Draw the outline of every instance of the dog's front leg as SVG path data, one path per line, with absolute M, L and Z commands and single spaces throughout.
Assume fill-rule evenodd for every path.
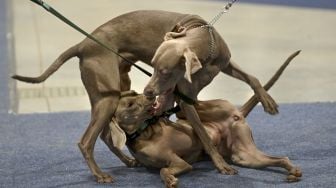
M 226 163 L 223 158 L 219 153 L 217 149 L 214 145 L 206 131 L 205 127 L 202 124 L 195 108 L 193 105 L 190 105 L 182 101 L 181 103 L 180 101 L 180 105 L 185 114 L 188 121 L 189 121 L 193 128 L 196 134 L 200 140 L 206 152 L 209 154 L 213 161 L 215 166 L 220 172 L 220 173 L 232 175 L 237 173 L 237 171 Z
M 175 176 L 179 175 L 181 174 L 192 170 L 192 166 L 178 156 L 174 153 L 172 153 L 165 157 L 169 158 L 169 166 L 166 168 L 162 168 L 160 171 L 160 175 L 162 180 L 164 181 L 165 185 L 166 188 L 174 188 L 178 187 L 178 180 Z
M 114 147 L 113 143 L 112 142 L 111 136 L 111 132 L 108 126 L 106 126 L 100 136 L 100 137 L 106 145 L 107 145 L 111 152 L 112 152 L 128 167 L 136 167 L 141 165 L 135 159 L 128 156 L 118 148 Z
M 276 102 L 274 100 L 267 92 L 262 86 L 257 78 L 244 72 L 238 65 L 231 60 L 230 60 L 228 65 L 227 66 L 222 68 L 222 72 L 228 75 L 238 79 L 245 82 L 246 83 L 253 89 L 256 96 L 263 106 L 265 111 L 273 115 L 278 113 L 278 106 Z

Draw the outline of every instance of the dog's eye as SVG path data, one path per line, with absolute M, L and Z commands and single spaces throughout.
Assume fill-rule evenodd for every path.
M 160 73 L 160 74 L 164 75 L 168 75 L 170 72 L 169 73 L 168 69 L 163 69 L 159 71 Z
M 132 107 L 134 104 L 133 102 L 129 102 L 127 105 L 128 108 Z

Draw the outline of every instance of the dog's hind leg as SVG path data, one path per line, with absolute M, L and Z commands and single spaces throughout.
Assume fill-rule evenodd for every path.
M 118 100 L 119 96 L 109 96 L 101 99 L 97 103 L 92 111 L 91 120 L 89 125 L 80 141 L 78 145 L 91 171 L 96 178 L 99 183 L 108 183 L 113 182 L 113 178 L 109 175 L 105 173 L 103 173 L 96 163 L 93 154 L 94 150 L 94 146 L 96 142 L 97 138 L 105 126 L 108 126 L 108 124 L 111 119 L 117 104 L 118 104 Z
M 174 176 L 176 176 L 181 174 L 192 170 L 192 166 L 182 159 L 175 154 L 171 154 L 171 156 L 166 156 L 170 158 L 169 160 L 170 162 L 168 167 L 166 168 L 162 168 L 160 171 L 160 175 L 162 180 L 164 181 L 165 185 L 166 188 L 174 188 L 178 186 L 178 179 Z
M 285 168 L 288 172 L 287 181 L 291 182 L 295 182 L 300 180 L 302 173 L 299 167 L 293 165 L 289 159 L 288 157 L 276 157 L 267 155 L 260 151 L 259 150 L 251 151 L 247 151 L 241 152 L 237 154 L 232 155 L 232 161 L 236 164 L 240 165 L 244 167 L 253 168 L 277 167 Z
M 127 166 L 130 167 L 134 167 L 139 166 L 139 164 L 135 159 L 130 157 L 125 154 L 118 148 L 114 147 L 113 143 L 112 142 L 111 132 L 109 126 L 105 126 L 102 133 L 101 133 L 100 137 L 103 141 L 114 154 Z
M 99 135 L 104 128 L 108 126 L 117 107 L 120 95 L 120 80 L 118 64 L 118 58 L 110 54 L 101 54 L 93 54 L 96 56 L 82 57 L 80 62 L 81 78 L 90 98 L 91 106 L 91 120 L 87 128 L 78 145 L 91 171 L 99 183 L 108 183 L 113 181 L 113 179 L 110 175 L 103 173 L 94 160 L 94 146 Z
M 114 146 L 112 141 L 111 132 L 109 126 L 105 126 L 102 133 L 101 133 L 100 137 L 110 150 L 112 152 L 127 166 L 130 167 L 134 167 L 139 166 L 139 164 L 135 159 L 128 156 L 122 152 L 119 148 L 115 147 Z M 129 75 L 129 73 L 131 69 L 131 64 L 124 62 L 121 58 L 117 58 L 120 60 L 112 63 L 119 63 L 120 83 L 120 90 L 122 91 L 126 91 L 130 90 L 131 81 Z M 123 54 L 126 58 L 132 61 L 134 61 L 131 56 L 129 58 L 128 54 Z
M 293 165 L 287 157 L 278 157 L 270 156 L 265 154 L 257 148 L 253 140 L 252 134 L 250 129 L 244 121 L 243 119 L 233 123 L 231 128 L 232 136 L 236 140 L 233 140 L 232 150 L 232 154 L 231 159 L 233 163 L 246 167 L 253 168 L 278 167 L 282 167 L 288 171 L 287 181 L 292 182 L 299 181 L 302 174 L 301 169 Z

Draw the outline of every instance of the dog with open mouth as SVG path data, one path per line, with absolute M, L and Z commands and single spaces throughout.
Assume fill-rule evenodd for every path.
M 158 47 L 162 48 L 167 46 L 163 40 L 172 41 L 177 37 L 182 37 L 185 33 L 190 38 L 191 27 L 198 31 L 208 34 L 201 38 L 208 40 L 210 35 L 206 29 L 197 27 L 208 23 L 197 15 L 184 14 L 157 10 L 140 10 L 127 13 L 114 18 L 95 29 L 91 35 L 106 45 L 118 52 L 119 56 L 103 49 L 100 45 L 87 38 L 65 50 L 54 61 L 41 75 L 33 76 L 13 75 L 12 78 L 24 82 L 37 84 L 46 81 L 50 76 L 56 72 L 71 58 L 79 57 L 79 67 L 81 74 L 81 79 L 88 94 L 91 106 L 91 119 L 78 144 L 79 147 L 90 170 L 98 182 L 103 183 L 110 183 L 114 181 L 113 176 L 103 171 L 99 166 L 95 160 L 94 151 L 96 141 L 99 136 L 111 151 L 125 164 L 131 167 L 137 165 L 136 161 L 126 155 L 120 150 L 114 147 L 110 138 L 114 133 L 110 131 L 109 125 L 110 119 L 113 115 L 119 100 L 120 91 L 125 91 L 131 89 L 131 80 L 128 74 L 131 69 L 131 64 L 126 63 L 125 59 L 134 62 L 141 61 L 150 65 L 151 58 L 157 59 L 157 54 L 153 58 L 154 54 Z M 231 61 L 229 65 L 225 64 L 231 56 L 226 45 L 223 41 L 219 34 L 214 31 L 214 41 L 216 41 L 215 49 L 208 59 L 204 53 L 208 53 L 209 49 L 199 48 L 196 54 L 200 59 L 205 58 L 204 61 L 209 62 L 207 66 L 208 73 L 203 71 L 210 78 L 201 79 L 204 81 L 211 81 L 211 78 L 220 71 L 236 78 L 243 80 L 249 84 L 255 92 L 267 111 L 272 114 L 277 113 L 276 104 L 271 98 L 260 86 L 255 78 L 249 75 L 242 74 Z M 173 105 L 173 96 L 169 93 L 172 87 L 170 88 L 165 88 L 165 92 L 160 93 L 164 97 L 158 99 L 153 113 L 159 113 Z M 223 161 L 219 160 L 220 155 L 213 150 L 208 153 L 212 156 L 216 155 L 214 161 L 220 172 L 233 174 L 235 171 L 227 166 Z M 191 63 L 187 72 L 191 75 L 197 70 L 197 62 L 193 61 L 186 61 Z M 165 78 L 169 77 L 169 73 L 168 69 L 162 69 L 160 73 L 164 74 Z M 186 51 L 185 56 L 194 61 L 191 51 Z M 218 62 L 224 62 L 221 66 L 221 70 L 217 69 Z M 187 76 L 187 78 L 195 83 L 194 76 Z M 199 47 L 204 47 L 208 41 L 203 41 Z M 177 50 L 172 44 L 170 50 Z M 208 65 L 215 65 L 213 71 Z M 183 29 L 180 25 L 187 26 L 187 30 Z M 217 54 L 217 49 L 221 49 L 221 54 Z M 195 51 L 196 46 L 192 46 L 191 50 Z M 191 87 L 191 93 L 197 94 Z M 189 96 L 195 98 L 194 94 Z M 176 78 L 171 77 L 173 81 Z
M 155 168 L 159 168 L 161 178 L 165 184 L 165 187 L 172 188 L 178 186 L 178 180 L 175 176 L 192 170 L 192 164 L 198 161 L 208 159 L 201 144 L 188 121 L 184 119 L 178 119 L 176 123 L 164 117 L 153 117 L 155 98 L 148 98 L 133 91 L 129 91 L 123 93 L 114 118 L 111 122 L 111 129 L 118 128 L 112 132 L 120 132 L 118 138 L 114 133 L 112 137 L 113 142 L 120 150 L 126 144 L 129 150 L 137 161 L 146 167 Z M 245 109 L 239 110 L 226 100 L 211 100 L 207 101 L 199 101 L 195 106 L 203 124 L 212 141 L 222 156 L 226 159 L 230 160 L 234 164 L 249 168 L 280 167 L 288 170 L 287 181 L 292 182 L 299 181 L 302 175 L 300 168 L 292 164 L 288 157 L 278 157 L 270 156 L 265 154 L 257 148 L 253 140 L 252 133 L 246 121 L 243 112 L 248 112 L 252 109 Z
M 174 94 L 173 93 L 174 89 L 172 87 L 162 94 L 158 96 L 152 97 L 148 97 L 149 99 L 154 98 L 155 98 L 155 103 L 154 101 L 152 115 L 159 115 L 168 110 L 172 108 L 174 104 L 175 98 Z
M 210 138 L 205 129 L 191 101 L 197 101 L 198 93 L 205 87 L 221 72 L 225 73 L 233 77 L 241 80 L 249 84 L 254 91 L 255 95 L 264 107 L 264 110 L 272 114 L 278 113 L 277 104 L 261 85 L 258 79 L 253 76 L 246 73 L 237 65 L 233 61 L 228 47 L 221 37 L 212 26 L 208 25 L 204 20 L 195 17 L 185 22 L 177 24 L 174 31 L 166 33 L 165 40 L 157 49 L 151 63 L 154 69 L 154 72 L 150 80 L 147 84 L 143 92 L 148 98 L 159 97 L 155 112 L 160 112 L 165 110 L 173 105 L 172 98 L 172 93 L 176 87 L 178 91 L 189 98 L 189 101 L 176 99 L 181 107 L 205 149 L 210 156 L 216 167 L 220 173 L 232 175 L 238 173 L 235 169 L 228 165 L 218 152 L 211 142 Z
M 205 159 L 207 155 L 203 147 L 188 120 L 187 122 L 184 112 L 179 112 L 177 122 L 173 122 L 163 116 L 153 116 L 157 110 L 161 99 L 154 97 L 148 97 L 142 94 L 138 94 L 134 91 L 128 91 L 122 93 L 115 115 L 110 123 L 111 131 L 119 134 L 112 134 L 112 138 L 114 145 L 120 149 L 126 144 L 129 150 L 138 162 L 147 167 L 161 168 L 160 175 L 167 188 L 177 187 L 178 183 L 177 175 L 192 170 L 192 163 Z M 301 180 L 302 173 L 299 167 L 293 165 L 287 157 L 276 157 L 267 155 L 258 149 L 254 142 L 251 130 L 245 119 L 245 118 L 258 102 L 257 97 L 254 96 L 239 109 L 226 100 L 197 101 L 195 107 L 205 129 L 210 136 L 211 142 L 216 146 L 222 157 L 238 165 L 251 168 L 280 167 L 286 169 L 288 173 L 287 177 L 287 181 L 294 182 Z M 276 82 L 289 63 L 299 53 L 296 52 L 286 60 L 276 73 L 264 87 L 266 91 Z

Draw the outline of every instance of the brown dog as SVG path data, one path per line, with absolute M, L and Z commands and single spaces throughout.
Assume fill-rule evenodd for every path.
M 159 96 L 155 106 L 156 110 L 160 112 L 167 107 L 172 105 L 173 92 L 176 87 L 182 93 L 197 102 L 198 93 L 213 80 L 220 71 L 248 83 L 254 91 L 256 96 L 263 106 L 266 111 L 272 114 L 278 113 L 276 103 L 264 89 L 256 78 L 246 73 L 242 70 L 232 61 L 230 52 L 226 44 L 214 28 L 198 17 L 194 16 L 190 16 L 186 21 L 181 21 L 177 26 L 174 32 L 168 32 L 165 36 L 165 40 L 156 51 L 152 61 L 152 65 L 154 69 L 154 73 L 144 90 L 144 95 L 150 98 Z M 201 122 L 193 105 L 184 101 L 180 101 L 180 105 L 207 153 L 211 156 L 216 168 L 222 173 L 229 174 L 235 174 L 236 170 L 227 165 L 216 149 L 211 143 L 209 136 Z
M 141 132 L 137 138 L 127 141 L 127 146 L 137 161 L 147 167 L 161 168 L 160 173 L 162 179 L 167 187 L 177 187 L 178 180 L 175 176 L 192 170 L 191 164 L 204 158 L 204 150 L 188 121 L 180 119 L 175 123 L 165 118 L 160 118 L 154 123 L 150 125 Z M 253 140 L 251 131 L 242 113 L 228 101 L 222 100 L 212 100 L 208 101 L 198 101 L 195 107 L 208 134 L 218 150 L 223 157 L 230 160 L 235 164 L 251 168 L 262 168 L 271 166 L 285 168 L 288 172 L 287 180 L 291 182 L 298 181 L 302 175 L 301 170 L 293 165 L 287 157 L 277 157 L 269 156 L 258 150 Z M 112 121 L 112 128 L 120 126 L 120 135 L 126 134 L 131 135 L 138 130 L 143 128 L 143 124 L 146 119 L 151 118 L 151 111 L 154 100 L 150 100 L 143 95 L 136 94 L 135 92 L 125 92 L 122 96 L 115 114 L 115 120 Z M 122 147 L 126 137 L 122 136 L 124 139 L 117 138 L 113 138 L 115 143 Z
M 183 118 L 183 114 L 179 114 L 180 119 L 175 123 L 165 118 L 152 118 L 153 105 L 155 100 L 136 93 L 132 91 L 128 91 L 123 93 L 111 124 L 111 128 L 114 133 L 120 132 L 112 135 L 113 142 L 118 148 L 122 148 L 126 143 L 133 156 L 142 164 L 149 167 L 161 168 L 160 173 L 162 179 L 165 183 L 166 187 L 176 187 L 177 183 L 176 175 L 192 170 L 191 164 L 203 158 L 204 151 L 202 146 L 194 132 L 189 122 Z M 195 105 L 196 110 L 204 126 L 212 141 L 222 156 L 230 160 L 235 164 L 251 168 L 262 168 L 272 166 L 285 168 L 288 172 L 287 180 L 291 182 L 298 181 L 302 175 L 301 170 L 293 165 L 287 157 L 277 157 L 269 156 L 258 150 L 253 140 L 251 131 L 245 119 L 247 115 L 258 102 L 254 96 L 239 110 L 227 101 L 223 100 L 198 101 Z M 290 56 L 264 88 L 267 90 L 274 84 L 289 63 L 298 53 L 298 51 Z M 127 143 L 125 132 L 129 137 Z
M 87 128 L 78 145 L 91 171 L 96 178 L 98 182 L 112 182 L 113 179 L 109 174 L 103 173 L 95 162 L 93 153 L 96 140 L 100 133 L 103 140 L 114 154 L 115 153 L 127 166 L 132 166 L 137 165 L 135 161 L 122 153 L 119 149 L 113 146 L 108 124 L 113 115 L 119 101 L 120 91 L 125 91 L 130 89 L 130 79 L 128 75 L 131 65 L 127 63 L 119 57 L 100 46 L 91 40 L 87 38 L 70 48 L 61 54 L 51 66 L 39 77 L 27 77 L 16 75 L 12 78 L 22 81 L 32 83 L 40 83 L 46 80 L 49 76 L 55 72 L 69 59 L 77 56 L 80 60 L 80 66 L 81 78 L 89 96 L 91 104 L 91 120 Z M 199 17 L 190 15 L 171 12 L 159 11 L 135 11 L 115 18 L 97 28 L 92 34 L 96 38 L 128 59 L 135 62 L 139 60 L 149 64 L 156 50 L 161 44 L 166 33 L 168 33 L 167 38 L 179 37 L 181 30 L 177 24 L 183 25 L 187 24 L 198 23 L 207 23 Z M 227 74 L 240 79 L 247 81 L 257 93 L 263 104 L 270 113 L 276 113 L 276 105 L 272 99 L 260 88 L 256 86 L 256 79 L 250 76 L 246 77 L 234 68 L 233 63 L 227 64 L 230 55 L 226 46 L 216 32 L 215 37 L 217 48 L 223 56 L 208 64 L 215 64 L 214 71 L 209 71 L 209 79 L 219 71 L 217 64 L 222 60 L 222 71 Z M 212 57 L 220 55 L 218 50 L 211 57 Z M 208 78 L 204 81 L 211 82 Z M 227 169 L 221 168 L 223 172 Z M 203 51 L 203 47 L 198 50 Z M 203 53 L 207 53 L 207 48 Z M 197 48 L 195 45 L 192 49 Z M 214 151 L 209 154 L 213 155 Z M 172 31 L 176 32 L 168 34 Z

